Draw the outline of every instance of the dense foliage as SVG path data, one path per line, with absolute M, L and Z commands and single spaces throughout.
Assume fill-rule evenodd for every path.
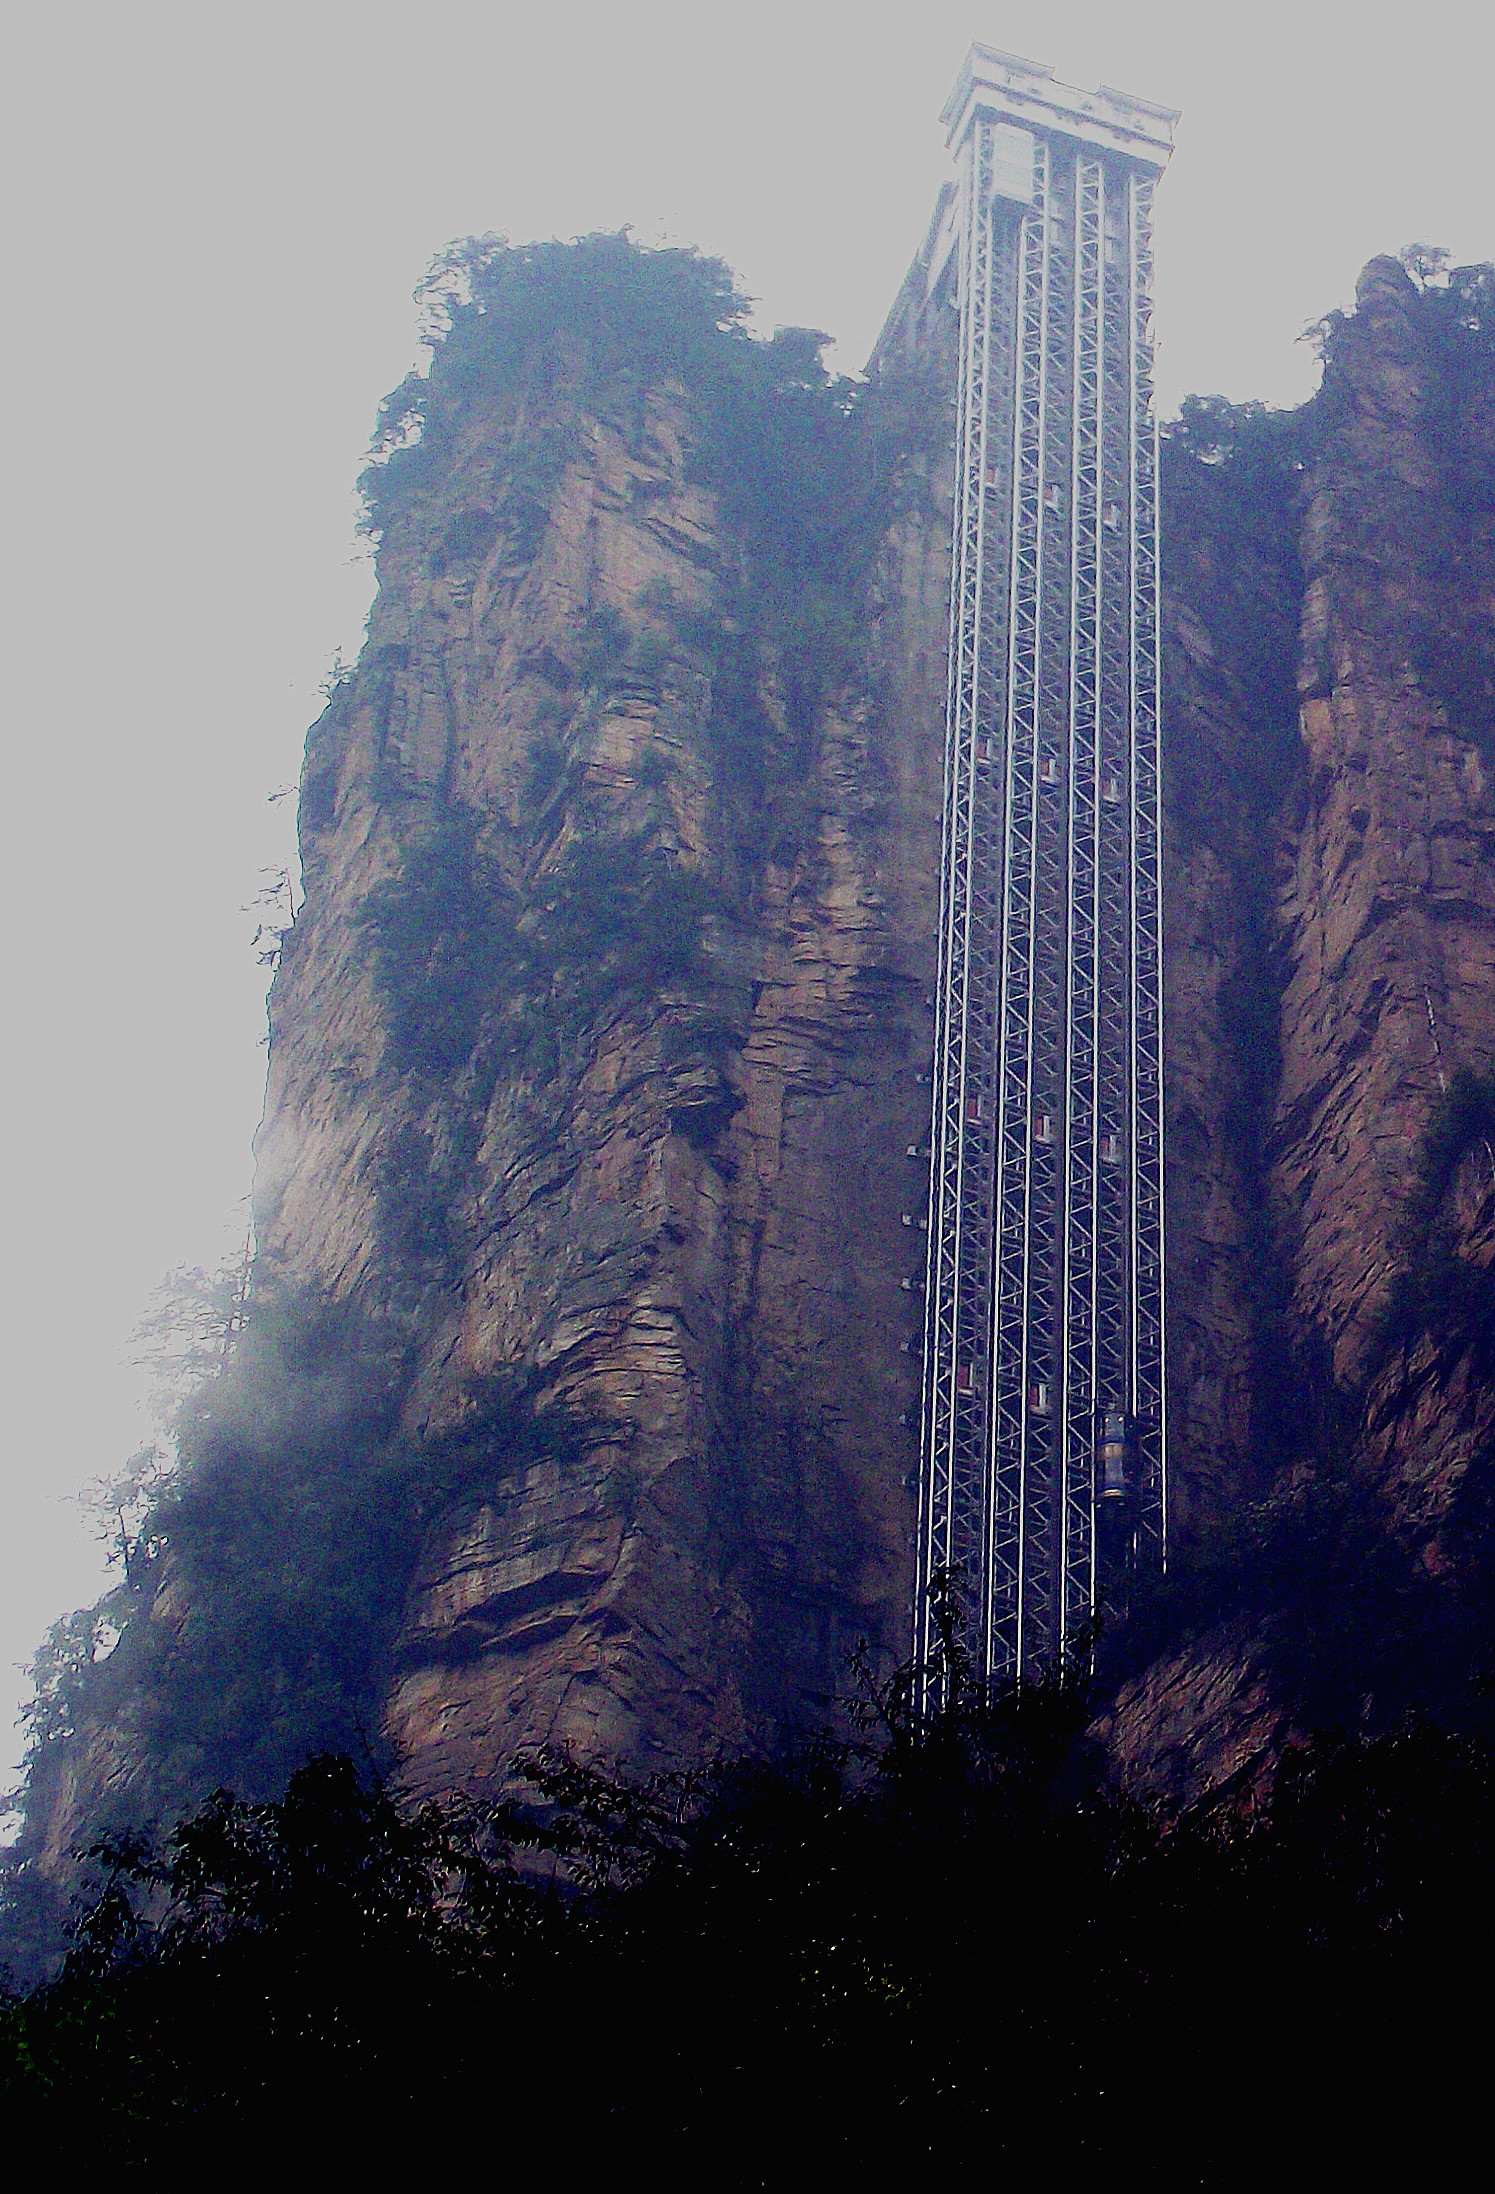
M 242 1304 L 242 1323 L 214 1373 L 194 1384 L 174 1414 L 175 1466 L 156 1474 L 116 1543 L 124 1578 L 102 1603 L 58 1626 L 39 1657 L 29 1765 L 34 1788 L 82 1725 L 115 1716 L 130 1733 L 138 1792 L 165 1806 L 224 1782 L 256 1796 L 274 1793 L 311 1753 L 337 1748 L 368 1757 L 390 1671 L 389 1652 L 429 1516 L 458 1495 L 490 1491 L 543 1454 L 568 1449 L 575 1435 L 558 1417 L 537 1420 L 518 1382 L 490 1379 L 471 1389 L 466 1413 L 452 1433 L 418 1442 L 402 1434 L 394 1408 L 404 1367 L 398 1348 L 347 1307 L 265 1289 Z
M 300 2164 L 414 2161 L 434 2141 L 490 2140 L 511 2171 L 620 2151 L 731 2186 L 779 2183 L 840 2166 L 1044 2164 L 1063 2173 L 1168 2152 L 1167 2183 L 1232 2183 L 1238 2143 L 1278 2145 L 1260 2117 L 1262 2091 L 1277 2097 L 1299 2166 L 1350 2161 L 1365 2138 L 1384 2162 L 1405 2124 L 1384 2086 L 1392 2055 L 1404 2096 L 1436 2069 L 1446 2135 L 1462 2080 L 1487 2043 L 1488 2014 L 1460 1985 L 1492 1940 L 1495 1761 L 1487 1747 L 1410 1725 L 1375 1743 L 1322 1739 L 1287 1756 L 1271 1795 L 1224 1799 L 1177 1820 L 1108 1787 L 1083 1733 L 1089 1703 L 1072 1674 L 991 1696 L 964 1681 L 928 1721 L 910 1711 L 908 1689 L 883 1694 L 860 1742 L 812 1741 L 790 1755 L 632 1785 L 554 1757 L 517 1763 L 534 1797 L 487 1813 L 458 1805 L 405 1814 L 342 1759 L 311 1761 L 277 1805 L 213 1798 L 159 1846 L 124 1838 L 100 1849 L 106 1879 L 58 1979 L 3 2007 L 7 2121 L 119 2165 L 172 2162 L 208 2139 L 288 2143 Z
M 819 360 L 828 335 L 789 327 L 762 341 L 746 327 L 751 304 L 724 263 L 691 249 L 641 250 L 624 233 L 515 247 L 498 237 L 463 240 L 439 256 L 418 295 L 427 307 L 431 368 L 386 398 L 363 486 L 375 530 L 385 524 L 417 481 L 434 476 L 467 406 L 510 393 L 538 364 L 555 382 L 569 362 L 594 396 L 621 373 L 640 388 L 666 379 L 684 386 L 698 407 L 701 463 L 754 545 L 808 573 L 829 562 L 887 483 L 868 471 L 861 429 L 868 399 L 860 384 L 828 376 Z M 565 449 L 546 444 L 545 487 Z
M 721 574 L 716 611 L 679 635 L 703 650 L 717 679 L 717 722 L 729 740 L 761 742 L 765 727 L 752 721 L 758 672 L 766 651 L 777 663 L 792 714 L 802 722 L 828 685 L 845 676 L 861 637 L 860 608 L 870 563 L 892 509 L 899 462 L 911 432 L 910 392 L 829 375 L 820 361 L 827 335 L 791 327 L 760 340 L 746 326 L 751 304 L 723 262 L 686 249 L 641 250 L 624 233 L 521 246 L 491 236 L 455 244 L 437 260 L 419 295 L 427 309 L 431 365 L 386 399 L 363 487 L 372 531 L 384 532 L 412 511 L 440 476 L 476 411 L 490 418 L 529 396 L 547 415 L 542 434 L 526 428 L 501 462 L 491 522 L 521 558 L 534 553 L 550 496 L 577 440 L 564 423 L 584 405 L 608 415 L 663 384 L 681 389 L 696 428 L 690 462 L 718 496 L 734 552 Z
M 478 817 L 465 808 L 445 809 L 435 827 L 406 850 L 398 873 L 373 889 L 359 910 L 359 921 L 372 937 L 374 972 L 386 1004 L 391 1052 L 398 1065 L 448 1079 L 465 1064 L 476 1043 L 481 1023 L 505 976 L 514 973 L 520 953 L 513 899 L 480 843 Z
M 604 1008 L 624 1009 L 701 974 L 702 923 L 724 905 L 721 891 L 638 836 L 578 837 L 523 897 L 505 886 L 474 812 L 453 804 L 429 833 L 406 846 L 399 872 L 367 894 L 357 918 L 373 939 L 375 976 L 387 1007 L 390 1057 L 397 1068 L 441 1084 L 455 1076 L 481 1046 L 486 1079 L 472 1094 L 477 1108 L 486 1102 L 498 1062 L 528 1057 L 558 1029 L 573 1029 Z
M 1418 243 L 1397 255 L 1412 287 L 1406 305 L 1413 331 L 1435 370 L 1423 392 L 1428 407 L 1423 416 L 1448 471 L 1456 501 L 1472 509 L 1495 510 L 1495 439 L 1490 434 L 1488 413 L 1495 381 L 1495 263 L 1453 266 L 1448 251 Z M 1325 365 L 1320 406 L 1330 420 L 1339 414 L 1344 399 L 1344 364 L 1357 339 L 1353 316 L 1336 309 L 1308 331 Z M 1484 412 L 1486 432 L 1470 435 L 1471 413 Z

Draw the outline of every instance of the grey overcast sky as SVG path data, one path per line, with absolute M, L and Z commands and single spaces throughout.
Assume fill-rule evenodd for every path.
M 263 985 L 242 906 L 292 845 L 290 804 L 266 799 L 293 777 L 334 651 L 356 652 L 372 579 L 355 539 L 352 488 L 378 400 L 413 362 L 412 286 L 447 239 L 495 229 L 517 240 L 621 227 L 725 256 L 760 303 L 760 321 L 828 328 L 847 370 L 865 358 L 947 170 L 937 115 L 972 38 L 1184 109 L 1156 226 L 1162 408 L 1190 389 L 1295 403 L 1313 383 L 1301 327 L 1350 295 L 1362 260 L 1415 239 L 1447 245 L 1459 261 L 1495 257 L 1491 108 L 1494 19 L 1484 0 L 1424 0 L 1414 9 L 1310 0 L 1014 0 L 1010 3 L 636 0 L 630 5 L 301 0 L 299 5 L 53 0 L 11 23 L 4 96 L 6 528 L 8 860 L 7 1284 L 0 1635 L 0 1757 L 11 1677 L 53 1617 L 99 1590 L 99 1561 L 68 1493 L 121 1463 L 146 1434 L 127 1335 L 168 1267 L 214 1263 L 241 1232 L 263 1073 Z

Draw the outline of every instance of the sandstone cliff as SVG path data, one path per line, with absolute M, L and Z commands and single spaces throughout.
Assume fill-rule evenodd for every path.
M 581 309 L 494 366 L 469 315 L 437 351 L 416 451 L 397 452 L 381 495 L 380 588 L 361 664 L 310 738 L 302 806 L 306 897 L 271 996 L 272 1063 L 256 1190 L 262 1272 L 355 1299 L 399 1330 L 407 1352 L 406 1429 L 427 1439 L 472 1416 L 486 1380 L 517 1376 L 536 1414 L 563 1410 L 578 1434 L 561 1452 L 513 1470 L 501 1446 L 427 1529 L 394 1657 L 385 1728 L 417 1790 L 479 1786 L 516 1743 L 551 1739 L 644 1765 L 821 1717 L 858 1637 L 897 1635 L 907 1591 L 911 1315 L 899 1281 L 919 1263 L 903 1214 L 918 1212 L 932 911 L 942 549 L 940 424 L 897 464 L 898 516 L 850 510 L 841 537 L 812 538 L 823 511 L 764 523 L 726 466 L 766 468 L 758 493 L 786 494 L 749 418 L 730 456 L 706 410 L 720 391 L 613 338 L 604 311 Z M 427 931 L 382 937 L 367 915 L 381 884 L 414 880 L 434 849 L 464 872 L 439 888 L 484 895 L 477 913 L 439 906 Z M 453 1008 L 433 1047 L 421 995 L 447 956 Z M 760 399 L 787 412 L 820 402 L 811 351 L 802 379 Z
M 1424 290 L 1397 260 L 1380 259 L 1361 275 L 1354 315 L 1325 324 L 1325 387 L 1297 423 L 1253 422 L 1255 449 L 1236 449 L 1192 529 L 1177 510 L 1170 536 L 1171 968 L 1170 1022 L 1173 1339 L 1182 1464 L 1217 1536 L 1240 1497 L 1280 1489 L 1235 1557 L 1223 1628 L 1194 1607 L 1187 1637 L 1134 1679 L 1107 1725 L 1139 1773 L 1184 1795 L 1269 1757 L 1296 1720 L 1392 1717 L 1410 1704 L 1446 1707 L 1491 1647 L 1488 1511 L 1495 1468 L 1489 1274 L 1495 1243 L 1492 1047 L 1495 1043 L 1495 874 L 1490 865 L 1495 708 L 1495 394 L 1487 269 Z M 1271 551 L 1273 516 L 1290 519 L 1292 540 Z M 1281 690 L 1296 673 L 1296 732 Z
M 905 313 L 870 393 L 828 387 L 804 334 L 748 344 L 719 269 L 596 239 L 579 252 L 469 253 L 436 286 L 448 320 L 428 379 L 395 392 L 370 483 L 381 578 L 365 651 L 309 738 L 301 811 L 306 898 L 277 970 L 256 1202 L 261 1296 L 346 1309 L 378 1395 L 357 1421 L 288 1373 L 275 1438 L 294 1478 L 298 1420 L 328 1409 L 326 1485 L 350 1486 L 324 1567 L 381 1561 L 393 1582 L 317 1653 L 368 1672 L 367 1711 L 413 1792 L 484 1788 L 516 1746 L 549 1740 L 646 1768 L 821 1721 L 859 1638 L 887 1663 L 901 1653 L 908 1613 L 919 1275 L 947 587 L 948 334 L 936 309 Z M 1422 291 L 1396 261 L 1374 261 L 1353 316 L 1327 329 L 1325 391 L 1295 419 L 1194 405 L 1166 449 L 1167 1075 L 1173 1433 L 1183 1585 L 1140 1612 L 1107 1734 L 1134 1777 L 1181 1795 L 1258 1763 L 1316 1711 L 1392 1711 L 1414 1692 L 1426 1653 L 1341 1646 L 1335 1610 L 1370 1577 L 1397 1621 L 1470 1653 L 1486 1591 L 1492 1381 L 1487 1275 L 1495 1249 L 1495 798 L 1495 422 L 1488 297 L 1475 281 Z M 143 1803 L 151 1684 L 191 1646 L 194 1588 L 178 1544 L 145 1566 L 109 1696 L 86 1702 L 32 1785 L 54 1863 L 106 1786 L 118 1810 Z M 311 1681 L 286 1647 L 253 1713 Z M 186 1731 L 170 1757 L 183 1790 L 210 1755 Z M 1333 1540 L 1326 1611 L 1303 1585 Z

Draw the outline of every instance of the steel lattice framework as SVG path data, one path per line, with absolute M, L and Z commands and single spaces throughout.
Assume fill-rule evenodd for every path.
M 959 163 L 955 284 L 960 324 L 939 975 L 935 1014 L 919 1557 L 919 1651 L 930 1652 L 928 1581 L 944 1571 L 966 1605 L 968 1643 L 985 1674 L 1011 1676 L 1062 1653 L 1090 1621 L 1099 1588 L 1165 1555 L 1157 497 L 1150 326 L 1152 196 L 1175 116 L 1120 94 L 1074 92 L 1031 65 L 975 47 L 946 114 Z

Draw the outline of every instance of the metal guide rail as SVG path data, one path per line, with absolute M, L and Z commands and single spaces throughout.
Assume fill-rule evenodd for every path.
M 952 103 L 959 163 L 959 371 L 944 782 L 940 960 L 935 1009 L 916 1650 L 931 1651 L 929 1580 L 951 1577 L 978 1670 L 1002 1678 L 1045 1664 L 1083 1638 L 1099 1593 L 1123 1594 L 1128 1573 L 1165 1557 L 1156 435 L 1151 403 L 1151 201 L 1173 115 L 1114 94 L 1079 95 L 1026 65 L 977 47 Z M 1109 141 L 1135 115 L 1145 146 Z M 1068 108 L 1087 97 L 1101 122 L 1075 124 Z

